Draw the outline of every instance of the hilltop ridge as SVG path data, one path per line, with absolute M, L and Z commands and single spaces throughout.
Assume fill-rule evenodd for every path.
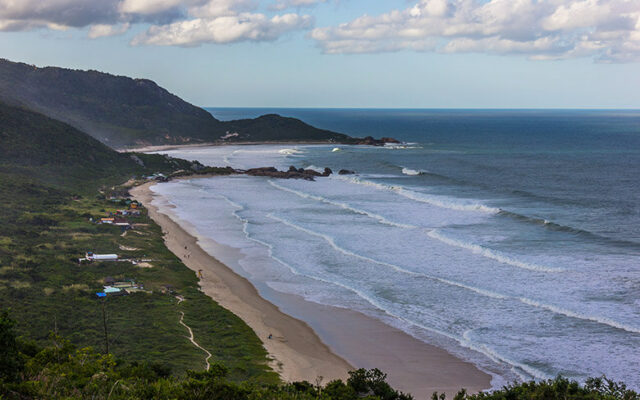
M 90 135 L 113 148 L 122 148 L 152 145 L 178 145 L 182 144 L 245 141 L 311 141 L 349 143 L 356 143 L 358 140 L 343 134 L 316 128 L 294 118 L 287 118 L 274 114 L 251 119 L 231 121 L 221 121 L 213 117 L 208 111 L 187 102 L 148 79 L 137 79 L 91 70 L 86 71 L 54 67 L 41 67 L 0 59 L 0 100 L 10 105 L 25 107 L 68 124 Z

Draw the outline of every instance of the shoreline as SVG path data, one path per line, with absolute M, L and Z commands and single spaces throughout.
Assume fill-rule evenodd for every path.
M 400 330 L 359 312 L 309 302 L 298 296 L 272 291 L 282 307 L 278 307 L 262 297 L 254 285 L 227 265 L 240 266 L 235 261 L 244 258 L 241 250 L 225 247 L 208 238 L 204 244 L 171 217 L 171 212 L 153 204 L 154 194 L 149 188 L 156 183 L 148 183 L 131 189 L 131 194 L 146 206 L 152 219 L 162 227 L 167 247 L 193 271 L 203 270 L 202 290 L 219 304 L 238 316 L 256 332 L 273 360 L 269 365 L 286 381 L 306 380 L 313 383 L 321 375 L 325 384 L 334 379 L 347 379 L 347 371 L 359 368 L 378 368 L 388 374 L 388 382 L 395 388 L 412 394 L 418 398 L 428 398 L 434 391 L 445 392 L 451 396 L 464 387 L 471 393 L 491 389 L 491 376 L 442 349 L 419 340 Z M 226 265 L 210 254 L 225 255 Z M 184 246 L 189 248 L 190 257 L 184 257 Z M 214 249 L 208 253 L 202 248 L 206 246 Z M 266 339 L 273 333 L 274 339 Z
M 348 146 L 352 146 L 353 144 L 322 141 L 291 141 L 253 142 L 247 141 L 249 142 L 220 142 L 198 143 L 186 144 L 164 145 L 152 145 L 136 147 L 115 149 L 121 153 L 140 152 L 145 153 L 183 149 L 205 147 L 238 146 L 263 145 L 325 145 Z
M 202 291 L 222 306 L 241 318 L 259 336 L 272 360 L 269 364 L 285 381 L 314 380 L 318 375 L 330 379 L 345 379 L 353 367 L 344 360 L 332 353 L 307 324 L 281 312 L 276 306 L 260 297 L 254 286 L 246 279 L 242 277 L 203 250 L 198 243 L 198 240 L 152 203 L 154 195 L 150 188 L 154 183 L 147 183 L 130 190 L 132 196 L 146 207 L 150 216 L 163 230 L 165 244 L 186 266 L 194 271 L 203 270 L 203 278 L 199 281 Z M 184 257 L 185 246 L 188 250 L 189 258 Z M 273 335 L 274 339 L 267 339 L 269 335 Z

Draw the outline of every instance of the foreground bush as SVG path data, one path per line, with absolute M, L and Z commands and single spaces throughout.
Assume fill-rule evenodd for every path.
M 44 347 L 16 338 L 13 328 L 13 322 L 5 311 L 0 316 L 0 399 L 97 399 L 138 399 L 241 400 L 412 400 L 412 396 L 395 390 L 386 381 L 386 375 L 377 369 L 369 370 L 361 369 L 350 372 L 347 381 L 335 380 L 323 386 L 306 382 L 297 382 L 290 384 L 269 385 L 245 382 L 238 384 L 228 379 L 229 370 L 223 365 L 214 363 L 208 371 L 189 371 L 183 376 L 174 376 L 163 364 L 143 363 L 126 363 L 116 360 L 113 355 L 100 354 L 91 348 L 77 348 L 68 341 L 54 334 L 50 336 L 50 345 Z M 639 400 L 640 396 L 623 385 L 603 378 L 589 379 L 584 386 L 564 378 L 512 385 L 491 393 L 467 394 L 464 390 L 453 396 L 453 400 Z M 431 400 L 445 400 L 445 395 L 434 393 Z

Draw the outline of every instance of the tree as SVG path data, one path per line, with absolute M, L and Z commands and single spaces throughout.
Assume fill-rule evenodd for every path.
M 9 316 L 7 310 L 0 312 L 0 381 L 12 382 L 18 379 L 20 373 L 23 369 L 24 365 L 19 349 L 19 345 L 13 328 L 15 323 Z

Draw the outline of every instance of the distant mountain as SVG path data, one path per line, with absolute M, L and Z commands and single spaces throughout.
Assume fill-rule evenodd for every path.
M 149 80 L 128 78 L 95 71 L 84 71 L 50 67 L 40 68 L 30 65 L 0 59 L 0 100 L 8 104 L 25 107 L 69 124 L 114 148 L 148 145 L 201 143 L 219 141 L 223 136 L 225 141 L 323 141 L 351 142 L 351 138 L 346 135 L 315 128 L 296 119 L 270 115 L 251 120 L 224 122 L 218 120 L 205 110 L 188 103 Z

